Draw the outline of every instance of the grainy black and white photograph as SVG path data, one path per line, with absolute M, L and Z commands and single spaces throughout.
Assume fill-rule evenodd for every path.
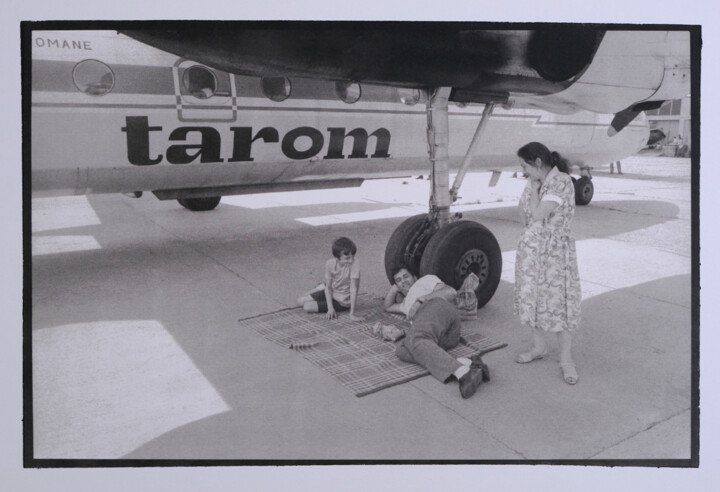
M 700 23 L 511 22 L 375 20 L 227 20 L 218 16 L 210 20 L 95 20 L 26 19 L 18 23 L 21 44 L 24 251 L 22 467 L 47 468 L 346 465 L 369 473 L 380 465 L 511 465 L 532 465 L 679 469 L 699 467 L 700 305 L 700 64 L 705 32 Z

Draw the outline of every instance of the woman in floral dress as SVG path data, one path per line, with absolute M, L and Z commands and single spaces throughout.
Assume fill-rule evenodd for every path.
M 520 354 L 515 361 L 519 363 L 528 363 L 541 358 L 548 352 L 544 333 L 551 332 L 557 333 L 560 347 L 560 365 L 565 383 L 573 385 L 579 380 L 571 352 L 571 333 L 578 328 L 581 297 L 575 243 L 570 230 L 575 208 L 575 193 L 572 179 L 569 175 L 567 163 L 557 152 L 552 152 L 541 143 L 532 142 L 519 149 L 517 154 L 528 180 L 519 205 L 524 227 L 517 249 L 514 308 L 523 323 L 533 331 L 533 345 L 528 352 Z

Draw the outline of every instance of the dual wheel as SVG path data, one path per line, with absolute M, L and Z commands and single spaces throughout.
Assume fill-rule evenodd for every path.
M 479 287 L 475 290 L 479 308 L 485 305 L 493 296 L 499 283 L 502 269 L 502 257 L 499 245 L 493 234 L 481 224 L 472 221 L 462 220 L 445 225 L 431 235 L 426 214 L 407 218 L 392 234 L 386 248 L 385 257 L 385 269 L 389 282 L 393 282 L 392 274 L 399 266 L 405 266 L 411 269 L 420 277 L 427 274 L 435 274 L 445 283 L 457 289 L 470 272 L 475 273 L 479 279 Z

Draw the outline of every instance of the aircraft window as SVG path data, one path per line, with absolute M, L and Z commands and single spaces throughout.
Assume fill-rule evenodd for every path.
M 217 90 L 217 80 L 214 73 L 210 70 L 204 67 L 198 65 L 194 65 L 185 70 L 183 74 L 183 84 L 188 93 L 200 99 L 207 99 L 213 96 Z
M 114 75 L 111 69 L 103 63 L 97 60 L 90 59 L 79 62 L 73 69 L 72 75 L 74 83 L 80 91 L 90 95 L 99 96 L 104 95 L 110 92 L 114 86 Z
M 360 99 L 362 90 L 361 91 L 361 87 L 358 83 L 346 82 L 336 82 L 335 87 L 336 93 L 341 100 L 346 103 L 351 104 L 356 102 Z
M 397 90 L 399 98 L 402 103 L 410 106 L 414 105 L 418 103 L 420 99 L 420 89 L 412 89 L 400 88 Z
M 279 102 L 283 101 L 290 96 L 292 86 L 290 80 L 286 77 L 263 77 L 261 81 L 262 89 L 263 94 L 272 101 Z

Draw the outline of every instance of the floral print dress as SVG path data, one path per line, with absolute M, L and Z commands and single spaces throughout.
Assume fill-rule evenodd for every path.
M 574 331 L 579 326 L 581 296 L 575 242 L 571 235 L 571 225 L 575 208 L 575 192 L 572 177 L 552 167 L 539 191 L 539 201 L 554 201 L 560 205 L 542 222 L 532 222 L 533 206 L 531 202 L 531 183 L 529 179 L 520 200 L 520 207 L 528 225 L 524 227 L 517 249 L 516 258 L 514 311 L 525 325 L 551 332 Z

